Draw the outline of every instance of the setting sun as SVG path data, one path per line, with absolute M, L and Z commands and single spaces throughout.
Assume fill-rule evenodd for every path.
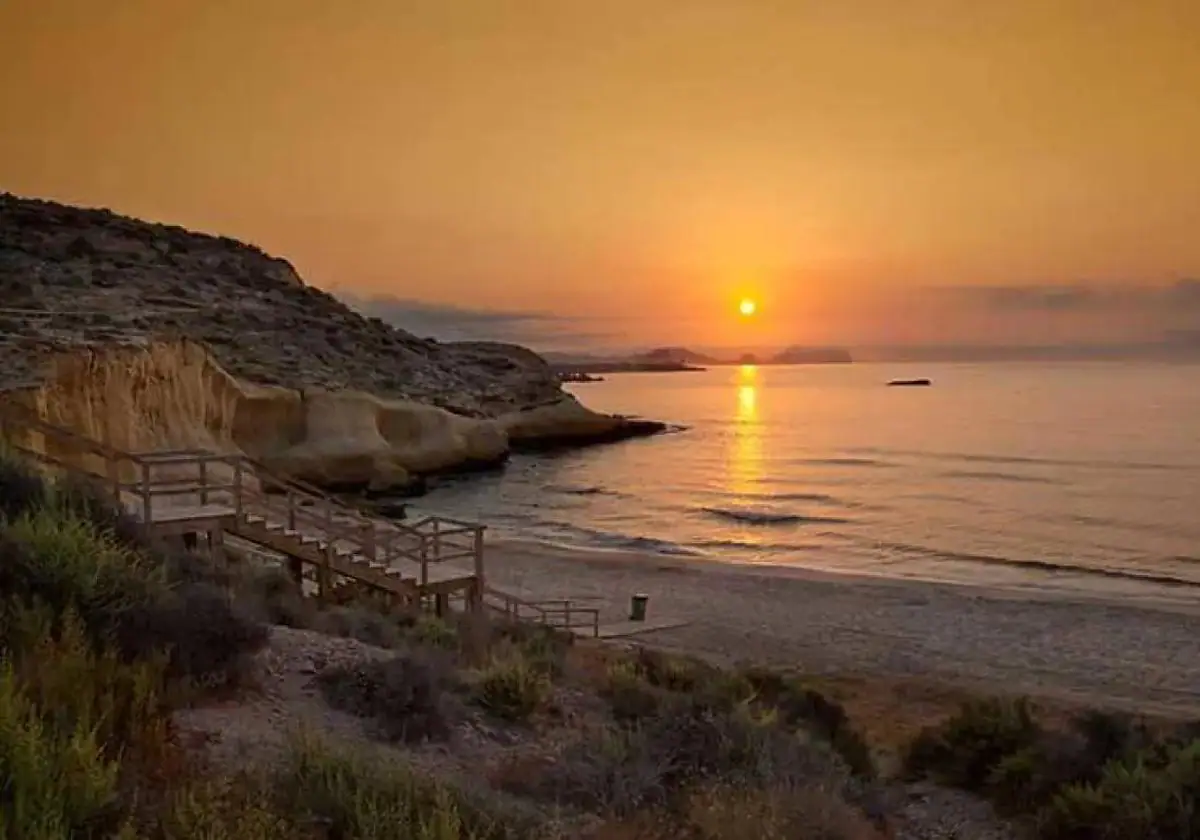
M 741 300 L 738 307 L 741 315 L 747 317 L 754 315 L 757 310 L 757 304 L 754 300 L 746 298 Z

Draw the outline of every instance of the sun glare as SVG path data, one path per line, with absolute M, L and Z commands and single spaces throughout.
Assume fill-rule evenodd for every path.
M 745 298 L 740 301 L 738 308 L 741 315 L 747 317 L 754 315 L 758 309 L 757 304 L 753 299 Z

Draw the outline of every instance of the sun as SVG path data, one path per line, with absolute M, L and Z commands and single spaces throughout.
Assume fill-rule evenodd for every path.
M 758 307 L 755 300 L 748 298 L 744 298 L 739 302 L 738 309 L 741 315 L 745 317 L 753 316 L 757 311 Z

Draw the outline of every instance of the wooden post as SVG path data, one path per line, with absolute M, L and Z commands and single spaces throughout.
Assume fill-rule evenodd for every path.
M 147 461 L 142 461 L 141 490 L 143 509 L 143 518 L 145 533 L 149 535 L 153 522 L 152 518 L 151 473 L 150 465 Z
M 363 529 L 365 533 L 362 542 L 363 553 L 372 562 L 377 561 L 376 527 L 374 522 L 367 520 L 364 524 Z
M 243 516 L 243 462 L 242 458 L 238 457 L 234 459 L 234 467 L 235 471 L 234 480 L 234 504 L 236 517 L 240 521 Z
M 287 529 L 291 531 L 296 531 L 295 495 L 292 489 L 289 487 L 286 492 L 287 522 Z
M 475 578 L 479 595 L 479 602 L 481 607 L 486 584 L 484 570 L 484 526 L 477 526 L 474 533 L 474 554 L 473 558 Z
M 564 603 L 564 616 L 565 628 L 569 630 L 571 627 L 571 601 L 567 599 Z
M 208 463 L 206 455 L 201 455 L 198 461 L 198 465 L 200 492 L 200 503 L 203 507 L 208 504 L 208 480 L 207 469 Z
M 418 535 L 420 548 L 419 549 L 419 555 L 421 571 L 421 581 L 422 589 L 428 585 L 428 556 L 427 539 L 425 535 Z
M 318 570 L 318 598 L 323 605 L 329 603 L 331 593 L 331 569 L 335 552 L 335 542 L 333 522 L 333 506 L 327 501 L 323 501 L 325 509 L 325 535 L 326 545 L 323 558 Z

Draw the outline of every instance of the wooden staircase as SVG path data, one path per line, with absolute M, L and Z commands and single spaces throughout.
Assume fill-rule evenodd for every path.
M 145 529 L 147 538 L 201 537 L 219 553 L 228 534 L 286 557 L 291 573 L 298 582 L 312 581 L 318 599 L 329 602 L 338 584 L 349 581 L 385 596 L 391 603 L 431 607 L 441 613 L 454 598 L 468 610 L 492 610 L 512 620 L 533 621 L 588 635 L 599 635 L 599 611 L 565 599 L 541 600 L 521 597 L 486 585 L 484 569 L 484 525 L 431 515 L 412 522 L 387 520 L 362 511 L 303 482 L 278 476 L 258 461 L 239 453 L 219 453 L 197 449 L 127 453 L 45 420 L 0 392 L 0 438 L 13 450 L 52 471 L 80 476 L 98 484 Z

